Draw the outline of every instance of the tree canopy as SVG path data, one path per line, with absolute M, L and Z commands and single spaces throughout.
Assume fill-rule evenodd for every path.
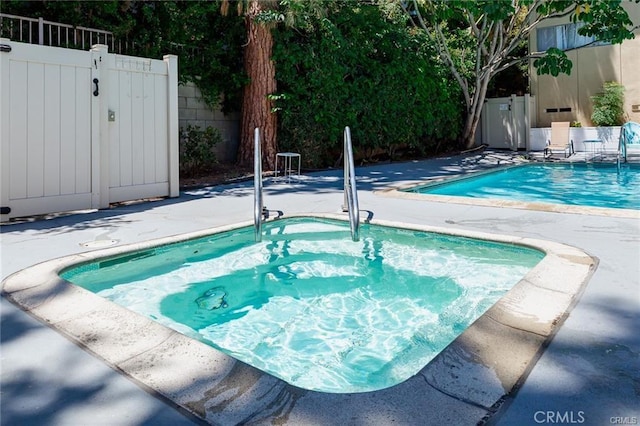
M 461 119 L 461 98 L 459 89 L 448 82 L 448 71 L 436 60 L 437 54 L 430 46 L 424 35 L 407 26 L 402 11 L 396 3 L 395 8 L 384 8 L 375 2 L 360 2 L 356 8 L 350 0 L 334 0 L 325 2 L 327 7 L 323 16 L 307 16 L 304 25 L 293 31 L 281 27 L 276 34 L 274 57 L 277 67 L 278 91 L 275 97 L 281 126 L 279 142 L 285 149 L 308 153 L 316 167 L 333 163 L 339 158 L 343 126 L 350 125 L 357 156 L 367 160 L 382 157 L 394 157 L 400 150 L 421 153 L 436 151 L 439 143 L 456 138 Z
M 633 37 L 633 24 L 619 0 L 481 0 L 475 1 L 455 0 L 412 0 L 400 2 L 411 23 L 423 30 L 437 50 L 441 59 L 448 67 L 453 77 L 462 90 L 466 108 L 466 119 L 462 134 L 462 141 L 467 148 L 475 143 L 475 134 L 490 80 L 498 73 L 526 60 L 533 59 L 538 73 L 557 75 L 571 72 L 572 64 L 563 50 L 553 47 L 544 52 L 530 52 L 525 56 L 514 55 L 520 43 L 528 38 L 531 32 L 542 22 L 551 18 L 568 17 L 572 22 L 581 24 L 578 30 L 579 35 L 592 36 L 598 40 L 619 43 Z
M 538 73 L 555 75 L 571 72 L 572 65 L 564 50 L 552 47 L 543 52 L 522 52 L 529 36 L 544 20 L 561 17 L 579 25 L 579 34 L 616 44 L 633 37 L 633 25 L 620 0 L 308 0 L 147 1 L 141 0 L 88 2 L 75 0 L 62 2 L 4 0 L 3 12 L 108 30 L 126 44 L 129 54 L 157 57 L 168 53 L 179 54 L 180 80 L 196 82 L 210 106 L 222 105 L 224 111 L 246 110 L 258 101 L 248 101 L 247 88 L 258 79 L 247 73 L 250 32 L 265 26 L 261 37 L 274 36 L 273 55 L 258 60 L 275 68 L 275 82 L 259 95 L 272 110 L 266 113 L 278 116 L 278 143 L 283 147 L 312 153 L 315 165 L 328 165 L 345 125 L 351 125 L 355 150 L 365 157 L 381 151 L 392 155 L 398 147 L 425 152 L 439 149 L 441 142 L 457 139 L 467 148 L 473 145 L 482 107 L 493 79 L 500 73 L 533 60 Z M 241 13 L 221 14 L 222 5 Z M 246 6 L 259 7 L 254 15 L 248 16 Z

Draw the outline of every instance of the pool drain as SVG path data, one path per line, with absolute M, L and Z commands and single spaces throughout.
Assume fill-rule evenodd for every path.
M 80 243 L 80 246 L 90 248 L 100 248 L 107 247 L 115 245 L 119 242 L 118 240 L 110 239 L 106 239 L 102 240 L 97 240 L 86 242 Z

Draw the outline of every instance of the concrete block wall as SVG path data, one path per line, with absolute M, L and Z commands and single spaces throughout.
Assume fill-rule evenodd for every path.
M 224 114 L 220 111 L 211 110 L 203 100 L 201 93 L 194 83 L 189 82 L 185 84 L 180 84 L 178 88 L 178 108 L 179 124 L 180 128 L 184 128 L 189 125 L 201 127 L 203 130 L 210 126 L 219 130 L 222 137 L 222 143 L 216 146 L 216 155 L 219 162 L 226 163 L 232 163 L 236 161 L 237 152 L 239 141 L 239 135 L 240 113 Z

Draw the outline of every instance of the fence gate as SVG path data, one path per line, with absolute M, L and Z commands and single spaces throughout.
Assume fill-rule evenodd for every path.
M 92 70 L 86 52 L 71 50 L 60 56 L 58 48 L 45 48 L 36 45 L 22 44 L 18 50 L 13 48 L 14 44 L 2 42 L 13 47 L 11 52 L 0 52 L 1 96 L 1 135 L 2 203 L 3 213 L 10 207 L 10 216 L 21 216 L 55 211 L 92 208 L 92 198 L 91 83 Z
M 487 99 L 483 107 L 482 114 L 482 142 L 493 148 L 499 148 L 515 150 L 522 149 L 528 149 L 529 145 L 528 141 L 530 128 L 536 124 L 532 122 L 532 111 L 535 111 L 535 98 L 529 95 L 518 97 L 514 95 L 510 97 Z
M 111 202 L 158 196 L 178 196 L 177 59 L 168 55 L 164 61 L 108 54 L 106 45 L 95 45 L 91 52 L 21 43 L 0 38 L 0 153 L 1 179 L 0 194 L 1 220 L 24 216 L 72 210 L 108 207 Z

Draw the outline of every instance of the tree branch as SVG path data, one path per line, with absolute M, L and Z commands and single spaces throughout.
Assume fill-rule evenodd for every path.
M 460 74 L 453 60 L 453 58 L 447 44 L 447 40 L 443 33 L 439 24 L 434 24 L 434 29 L 436 33 L 435 37 L 431 34 L 426 23 L 421 14 L 417 4 L 417 0 L 412 0 L 413 6 L 416 13 L 416 17 L 420 26 L 434 43 L 441 58 L 449 68 L 462 90 L 464 98 L 468 105 L 470 104 L 471 100 L 468 83 Z M 403 2 L 400 3 L 407 16 L 411 17 L 411 15 Z

